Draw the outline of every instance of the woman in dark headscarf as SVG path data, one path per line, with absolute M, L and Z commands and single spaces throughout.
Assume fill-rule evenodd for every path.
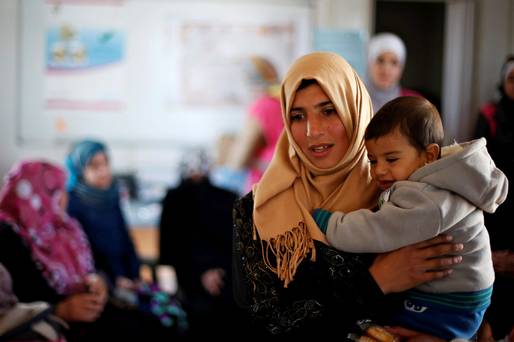
M 160 264 L 172 265 L 176 272 L 178 284 L 185 297 L 185 306 L 188 311 L 191 324 L 190 332 L 193 339 L 222 339 L 243 337 L 237 333 L 244 330 L 245 322 L 233 299 L 231 269 L 232 206 L 237 197 L 234 193 L 211 184 L 209 177 L 209 161 L 205 151 L 198 149 L 185 151 L 180 166 L 181 182 L 175 187 L 169 188 L 162 202 L 162 213 L 160 221 Z
M 487 321 L 491 324 L 493 335 L 496 340 L 503 338 L 510 331 L 514 336 L 514 320 L 511 315 L 505 314 L 514 307 L 514 298 L 512 294 L 514 289 L 514 231 L 512 227 L 514 216 L 514 194 L 511 186 L 506 200 L 495 214 L 485 214 L 485 222 L 489 232 L 493 254 L 493 261 L 496 277 L 491 305 L 486 314 Z M 495 163 L 506 175 L 511 183 L 514 180 L 514 54 L 506 57 L 500 73 L 500 100 L 489 102 L 481 107 L 475 133 L 475 137 L 484 137 L 488 140 L 487 147 Z

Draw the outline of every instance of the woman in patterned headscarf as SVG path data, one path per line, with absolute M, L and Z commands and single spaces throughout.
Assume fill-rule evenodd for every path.
M 374 207 L 379 191 L 371 181 L 363 137 L 365 129 L 372 115 L 371 100 L 361 80 L 345 60 L 336 54 L 318 52 L 301 57 L 291 67 L 282 84 L 281 91 L 282 118 L 286 129 L 279 140 L 272 162 L 254 191 L 241 199 L 235 206 L 234 260 L 236 283 L 236 297 L 240 304 L 249 308 L 253 316 L 272 334 L 288 334 L 302 337 L 341 334 L 362 316 L 375 317 L 386 307 L 384 294 L 402 291 L 428 280 L 446 276 L 450 271 L 441 269 L 460 260 L 456 258 L 426 259 L 430 257 L 445 255 L 457 247 L 451 244 L 434 245 L 446 241 L 444 236 L 373 258 L 368 255 L 342 253 L 330 248 L 311 217 L 311 211 L 317 207 L 345 211 Z
M 57 315 L 66 321 L 93 322 L 102 314 L 107 298 L 107 288 L 105 282 L 95 274 L 92 256 L 87 239 L 77 222 L 69 217 L 61 206 L 61 202 L 65 200 L 65 173 L 54 165 L 44 162 L 35 161 L 21 163 L 12 169 L 0 194 L 0 261 L 6 266 L 14 280 L 14 291 L 19 300 L 27 302 L 43 300 L 56 304 L 55 311 Z
M 160 324 L 134 310 L 118 309 L 107 302 L 108 297 L 106 280 L 95 273 L 92 255 L 88 241 L 78 222 L 67 215 L 66 210 L 65 172 L 60 168 L 44 161 L 27 161 L 15 166 L 9 173 L 6 181 L 0 192 L 0 261 L 9 272 L 13 280 L 13 292 L 21 302 L 45 301 L 54 306 L 55 315 L 68 323 L 71 328 L 65 332 L 67 341 L 130 340 L 142 340 L 146 338 L 152 340 L 167 339 L 171 336 L 159 336 Z

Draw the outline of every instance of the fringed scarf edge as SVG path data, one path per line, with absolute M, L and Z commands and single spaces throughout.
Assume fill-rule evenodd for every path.
M 299 222 L 297 226 L 286 232 L 268 240 L 260 240 L 261 244 L 263 260 L 267 268 L 277 275 L 282 282 L 286 289 L 293 280 L 300 263 L 310 254 L 310 261 L 316 261 L 316 252 L 313 241 L 304 222 Z M 254 224 L 253 239 L 257 238 L 256 232 L 257 228 Z

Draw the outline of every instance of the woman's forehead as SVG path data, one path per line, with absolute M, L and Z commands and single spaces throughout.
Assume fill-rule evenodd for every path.
M 400 58 L 397 53 L 391 50 L 385 50 L 379 54 L 375 60 L 375 61 L 380 59 L 391 60 L 399 61 L 400 59 Z
M 332 101 L 328 95 L 318 83 L 312 83 L 296 91 L 296 95 L 293 101 L 293 107 L 299 105 L 319 105 L 321 102 Z

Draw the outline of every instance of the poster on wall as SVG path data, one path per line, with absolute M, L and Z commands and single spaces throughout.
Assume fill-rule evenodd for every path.
M 294 4 L 286 0 L 264 3 L 252 0 L 233 2 L 200 0 L 196 1 L 126 0 L 50 0 L 42 1 L 22 0 L 20 26 L 20 91 L 18 132 L 22 142 L 42 142 L 68 141 L 88 136 L 92 136 L 112 142 L 145 143 L 165 142 L 169 143 L 200 144 L 211 142 L 223 133 L 238 131 L 243 124 L 250 98 L 250 91 L 245 74 L 250 55 L 259 55 L 270 59 L 282 76 L 295 58 L 310 51 L 310 8 L 307 1 L 300 1 Z
M 125 59 L 125 49 L 126 44 L 124 24 L 117 15 L 121 10 L 122 2 L 106 2 L 100 5 L 96 2 L 88 1 L 74 2 L 73 6 L 66 6 L 66 2 L 49 1 L 45 7 L 46 11 L 45 30 L 46 34 L 45 53 L 45 80 L 44 89 L 46 110 L 83 110 L 101 112 L 123 111 L 126 106 L 127 93 L 124 78 L 128 71 Z M 93 22 L 83 18 L 96 18 Z
M 243 105 L 251 95 L 245 85 L 245 68 L 249 67 L 249 55 L 264 55 L 276 65 L 281 62 L 286 63 L 294 59 L 294 52 L 296 28 L 293 22 L 274 23 L 224 23 L 216 20 L 206 21 L 190 20 L 182 23 L 179 28 L 180 42 L 182 53 L 177 70 L 181 70 L 182 98 L 183 103 L 191 105 Z M 263 51 L 258 47 L 265 47 L 269 50 Z

